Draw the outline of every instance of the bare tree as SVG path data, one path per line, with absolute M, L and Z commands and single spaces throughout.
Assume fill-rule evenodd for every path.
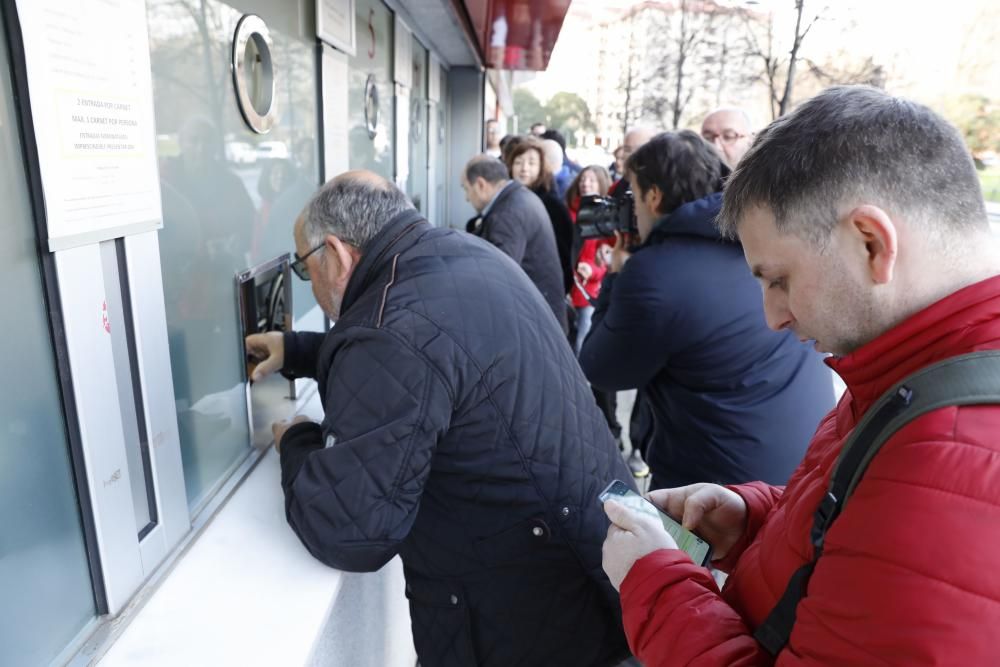
M 678 39 L 676 43 L 675 78 L 675 87 L 670 106 L 671 116 L 671 128 L 677 129 L 680 122 L 681 115 L 693 96 L 695 88 L 689 83 L 685 92 L 685 66 L 698 48 L 704 41 L 706 32 L 715 16 L 715 11 L 706 11 L 707 23 L 702 30 L 692 29 L 689 4 L 688 0 L 682 0 L 680 7 L 679 28 Z
M 629 41 L 626 56 L 626 65 L 622 77 L 620 87 L 624 95 L 624 106 L 620 116 L 623 136 L 638 118 L 638 114 L 633 100 L 639 84 L 637 56 L 635 45 L 635 17 L 634 13 L 629 16 Z
M 759 78 L 768 86 L 772 114 L 772 118 L 780 117 L 788 111 L 792 102 L 797 69 L 802 44 L 812 28 L 823 15 L 822 9 L 814 13 L 810 12 L 812 18 L 804 22 L 806 0 L 795 0 L 796 19 L 791 46 L 786 57 L 777 51 L 773 14 L 768 15 L 765 25 L 765 35 L 758 35 L 760 22 L 753 13 L 744 10 L 745 30 L 748 56 L 760 61 L 761 71 Z
M 829 59 L 824 64 L 819 64 L 808 58 L 801 59 L 807 67 L 809 74 L 823 87 L 834 85 L 855 84 L 861 84 L 884 88 L 887 78 L 887 74 L 884 67 L 869 56 L 860 61 L 851 63 L 850 54 L 843 53 Z
M 678 128 L 690 103 L 697 92 L 704 92 L 709 79 L 714 78 L 715 59 L 709 44 L 716 35 L 715 22 L 722 9 L 710 0 L 699 1 L 681 0 L 677 9 L 671 12 L 661 10 L 652 18 L 653 34 L 660 38 L 651 44 L 646 58 L 654 65 L 645 80 L 646 87 L 651 93 L 644 101 L 644 112 L 656 117 L 673 129 Z
M 702 112 L 722 104 L 727 85 L 734 80 L 746 86 L 751 78 L 747 70 L 747 57 L 743 49 L 733 45 L 743 42 L 737 36 L 743 28 L 740 10 L 719 5 L 713 0 L 682 0 L 675 6 L 661 6 L 650 9 L 644 21 L 650 38 L 644 45 L 647 74 L 643 78 L 643 110 L 646 115 L 655 118 L 665 126 L 676 129 L 688 122 L 692 112 Z

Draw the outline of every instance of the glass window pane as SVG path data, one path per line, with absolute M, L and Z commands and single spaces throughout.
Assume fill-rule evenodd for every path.
M 196 511 L 244 457 L 250 445 L 243 380 L 244 374 L 234 279 L 237 272 L 294 249 L 292 234 L 293 222 L 318 185 L 316 71 L 314 41 L 292 33 L 298 25 L 298 4 L 277 2 L 255 9 L 270 29 L 278 120 L 267 135 L 257 135 L 244 124 L 235 99 L 229 65 L 233 34 L 243 11 L 212 0 L 148 0 L 147 7 L 164 221 L 160 242 L 174 388 L 189 505 Z M 293 287 L 293 313 L 296 318 L 316 307 L 308 285 L 303 283 Z
M 430 139 L 437 142 L 436 155 L 435 177 L 436 197 L 438 213 L 438 219 L 431 222 L 447 227 L 450 223 L 448 212 L 448 189 L 450 185 L 448 169 L 448 154 L 449 146 L 447 141 L 448 133 L 447 117 L 448 101 L 446 70 L 442 67 L 438 67 L 437 71 L 431 72 L 431 76 L 438 76 L 440 81 L 439 88 L 440 99 L 433 112 L 437 114 L 436 136 Z
M 35 243 L 35 233 L 22 164 L 10 79 L 6 40 L 0 32 L 0 156 L 0 200 L 5 204 L 4 224 L 0 226 L 0 265 L 4 268 L 0 286 L 0 325 L 10 339 L 0 349 L 0 368 L 4 368 L 5 386 L 0 403 L 0 638 L 0 665 L 37 665 L 50 663 L 96 614 L 70 457 Z
M 411 49 L 412 57 L 412 85 L 411 90 L 409 171 L 407 185 L 407 194 L 418 210 L 427 215 L 427 196 L 428 122 L 427 80 L 428 52 L 417 39 L 413 36 Z
M 349 59 L 349 164 L 351 169 L 367 169 L 394 181 L 394 162 L 393 109 L 394 91 L 392 65 L 393 19 L 391 12 L 378 0 L 357 0 L 357 38 L 356 56 Z M 370 75 L 377 91 L 377 106 L 365 92 Z M 367 124 L 370 120 L 375 128 L 375 136 L 371 138 Z M 378 111 L 376 124 L 374 116 L 376 105 Z

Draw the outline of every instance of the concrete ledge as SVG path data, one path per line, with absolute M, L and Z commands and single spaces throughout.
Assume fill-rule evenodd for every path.
M 156 666 L 197 665 L 306 665 L 334 604 L 343 575 L 317 562 L 303 547 L 285 522 L 278 456 L 273 450 L 269 451 L 154 592 L 99 663 L 103 666 L 130 665 Z

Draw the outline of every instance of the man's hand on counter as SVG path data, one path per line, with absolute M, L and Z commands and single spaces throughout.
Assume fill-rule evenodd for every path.
M 272 373 L 281 370 L 284 364 L 284 338 L 282 332 L 269 332 L 248 335 L 245 340 L 246 351 L 249 358 L 250 380 L 254 382 L 260 381 Z
M 280 446 L 282 438 L 289 428 L 299 423 L 312 422 L 309 418 L 303 415 L 297 415 L 291 420 L 280 420 L 272 424 L 272 431 L 274 438 L 275 448 L 280 454 Z

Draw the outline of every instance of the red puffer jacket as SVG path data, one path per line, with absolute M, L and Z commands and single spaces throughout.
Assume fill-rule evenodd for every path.
M 1000 626 L 1000 570 L 995 565 L 1000 546 L 1000 405 L 940 409 L 924 415 L 899 431 L 880 451 L 826 537 L 825 548 L 797 610 L 797 618 L 788 647 L 778 656 L 777 665 L 1000 665 L 1000 643 L 994 633 Z M 648 667 L 664 665 L 769 665 L 775 661 L 754 641 L 751 632 L 764 620 L 784 590 L 791 574 L 811 557 L 810 530 L 813 514 L 827 487 L 837 455 L 854 425 L 884 391 L 908 374 L 945 358 L 977 350 L 1000 349 L 1000 279 L 1000 275 L 959 291 L 920 312 L 851 355 L 829 362 L 849 387 L 836 409 L 821 423 L 806 456 L 784 489 L 756 483 L 732 487 L 748 504 L 746 534 L 720 566 L 732 572 L 721 595 L 707 571 L 694 565 L 682 551 L 660 550 L 634 564 L 620 588 L 626 631 L 635 655 Z

